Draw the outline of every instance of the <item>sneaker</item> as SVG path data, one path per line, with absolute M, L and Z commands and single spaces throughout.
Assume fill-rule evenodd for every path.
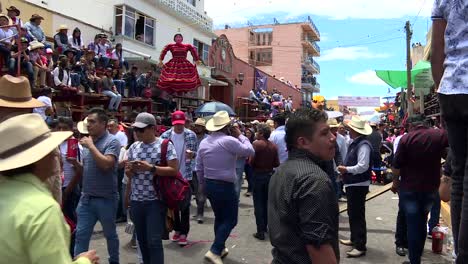
M 213 264 L 223 264 L 223 262 L 220 256 L 217 255 L 211 252 L 211 250 L 207 252 L 204 257 L 205 257 L 205 259 L 209 261 Z
M 180 234 L 176 232 L 177 233 L 174 233 L 173 237 L 171 239 L 172 242 L 178 242 L 180 238 Z
M 403 257 L 406 256 L 406 250 L 402 247 L 396 247 L 396 254 Z
M 184 246 L 188 245 L 187 236 L 185 235 L 180 235 L 178 242 L 178 243 L 180 246 Z
M 352 250 L 347 252 L 346 253 L 349 258 L 357 258 L 365 255 L 366 253 L 366 251 L 362 251 L 355 249 Z
M 221 258 L 225 258 L 229 253 L 228 249 L 226 248 L 225 247 L 221 253 Z

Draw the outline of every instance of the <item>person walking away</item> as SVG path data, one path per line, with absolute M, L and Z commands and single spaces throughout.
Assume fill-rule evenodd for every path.
M 206 202 L 206 197 L 205 193 L 199 190 L 199 183 L 197 175 L 196 170 L 193 171 L 192 186 L 193 190 L 196 197 L 197 207 L 197 214 L 194 216 L 199 224 L 203 224 L 204 220 L 204 209 Z M 206 125 L 206 121 L 202 118 L 198 118 L 194 123 L 194 131 L 197 137 L 197 151 L 200 145 L 201 141 L 207 137 L 205 125 Z M 196 154 L 198 155 L 198 150 Z
M 117 137 L 121 146 L 122 147 L 126 148 L 128 143 L 128 138 L 125 132 L 119 130 L 119 124 L 117 120 L 115 119 L 110 119 L 107 125 L 108 132 Z
M 468 196 L 463 194 L 468 194 L 468 177 L 466 169 L 468 162 L 468 155 L 467 151 L 468 143 L 467 139 L 468 123 L 468 107 L 466 103 L 468 99 L 468 74 L 466 67 L 468 60 L 468 37 L 466 24 L 468 19 L 466 15 L 468 0 L 453 1 L 439 0 L 434 3 L 432 14 L 433 21 L 431 66 L 435 86 L 438 90 L 439 99 L 442 117 L 446 124 L 450 146 L 453 156 L 452 193 L 450 205 L 451 209 L 451 220 L 457 258 L 455 263 L 464 263 L 468 258 Z
M 0 234 L 3 239 L 0 242 L 0 253 L 3 263 L 15 263 L 30 264 L 35 263 L 66 264 L 70 263 L 83 264 L 94 264 L 100 262 L 94 250 L 82 253 L 73 260 L 68 251 L 70 239 L 70 231 L 64 220 L 60 207 L 44 184 L 54 173 L 54 167 L 49 164 L 54 163 L 58 154 L 56 150 L 59 144 L 71 136 L 72 132 L 52 132 L 38 114 L 25 114 L 10 118 L 0 124 L 0 136 L 6 143 L 0 145 L 0 154 L 2 158 L 0 162 L 0 206 L 1 210 L 0 219 L 1 227 Z M 53 243 L 44 243 L 47 241 L 53 241 Z M 23 148 L 26 144 L 30 148 Z
M 128 150 L 128 160 L 125 171 L 128 178 L 128 182 L 131 186 L 130 203 L 130 208 L 131 218 L 135 226 L 138 242 L 143 259 L 143 263 L 148 264 L 164 264 L 164 254 L 162 242 L 163 227 L 166 217 L 166 206 L 159 195 L 160 190 L 154 188 L 153 182 L 155 177 L 173 177 L 177 175 L 178 165 L 177 155 L 173 144 L 169 143 L 166 155 L 167 161 L 167 166 L 163 167 L 158 165 L 161 161 L 161 150 L 162 138 L 156 138 L 154 132 L 156 121 L 153 115 L 145 112 L 139 114 L 132 125 L 137 135 L 139 141 L 132 144 Z
M 175 111 L 171 118 L 173 127 L 165 132 L 161 136 L 162 139 L 169 139 L 173 142 L 179 163 L 179 170 L 183 177 L 192 184 L 193 168 L 194 170 L 193 164 L 194 158 L 197 152 L 197 137 L 195 133 L 185 127 L 186 117 L 184 111 Z M 174 230 L 175 232 L 171 240 L 178 243 L 179 245 L 184 246 L 188 244 L 187 238 L 190 228 L 190 203 L 188 203 L 186 207 L 174 211 Z
M 350 135 L 353 141 L 349 147 L 347 156 L 343 166 L 338 166 L 337 170 L 341 173 L 347 197 L 347 202 L 350 230 L 351 235 L 349 240 L 339 240 L 343 245 L 352 246 L 352 250 L 346 253 L 348 257 L 360 257 L 366 254 L 367 232 L 365 214 L 365 208 L 366 196 L 369 191 L 371 177 L 372 163 L 371 159 L 372 147 L 371 143 L 367 140 L 366 136 L 370 135 L 374 131 L 369 124 L 359 116 L 353 116 L 347 125 L 350 131 Z
M 82 169 L 83 173 L 82 188 L 82 192 L 78 206 L 76 211 L 78 220 L 76 229 L 75 256 L 76 256 L 88 250 L 89 244 L 96 222 L 99 221 L 102 226 L 105 238 L 106 238 L 110 264 L 119 264 L 119 239 L 117 234 L 115 222 L 118 204 L 117 175 L 118 159 L 120 152 L 120 144 L 116 137 L 110 134 L 107 130 L 107 125 L 108 119 L 106 111 L 100 108 L 92 108 L 87 117 L 87 128 L 89 135 L 82 138 L 79 143 L 83 146 L 83 160 Z
M 372 148 L 371 156 L 373 168 L 379 169 L 374 171 L 376 175 L 376 181 L 379 183 L 384 183 L 382 173 L 380 169 L 382 164 L 382 158 L 380 153 L 380 149 L 382 145 L 383 138 L 382 133 L 377 127 L 377 123 L 372 123 L 370 124 L 373 130 L 371 134 L 368 136 L 368 140 L 371 144 Z M 379 124 L 379 128 L 382 127 Z
M 338 230 L 338 204 L 333 186 L 328 176 L 320 166 L 323 161 L 331 161 L 335 154 L 335 138 L 326 122 L 328 117 L 325 112 L 314 109 L 301 109 L 291 114 L 286 125 L 286 142 L 289 154 L 289 158 L 277 168 L 270 180 L 268 198 L 268 219 L 270 239 L 273 248 L 272 252 L 273 258 L 272 264 L 301 264 L 320 263 L 335 264 L 339 262 Z
M 229 115 L 226 111 L 218 111 L 211 119 L 206 122 L 206 129 L 212 133 L 205 139 L 201 141 L 196 160 L 196 169 L 199 182 L 199 190 L 206 193 L 215 215 L 215 239 L 209 251 L 205 254 L 205 258 L 215 264 L 223 264 L 222 260 L 228 253 L 225 243 L 232 230 L 237 224 L 239 200 L 235 191 L 235 183 L 236 179 L 235 162 L 237 156 L 250 156 L 255 154 L 254 150 L 250 142 L 246 137 L 242 135 L 238 127 L 232 127 Z
M 398 191 L 406 218 L 409 261 L 406 263 L 417 264 L 421 263 L 421 257 L 423 253 L 427 230 L 427 216 L 432 206 L 437 195 L 441 174 L 441 159 L 445 157 L 448 144 L 448 139 L 445 130 L 429 128 L 425 121 L 424 116 L 420 115 L 411 116 L 407 121 L 409 124 L 409 133 L 401 138 L 397 152 L 394 158 L 394 177 L 392 191 Z M 401 181 L 397 178 L 401 176 Z
M 257 231 L 253 236 L 260 240 L 265 240 L 265 233 L 267 232 L 268 220 L 268 216 L 267 212 L 268 206 L 268 190 L 270 179 L 273 174 L 274 168 L 280 166 L 277 146 L 268 139 L 271 133 L 270 127 L 265 124 L 260 124 L 256 136 L 257 140 L 253 142 L 253 147 L 255 151 L 255 155 L 250 158 L 250 163 L 253 169 L 253 175 L 252 179 L 253 189 L 253 195 L 254 209 Z
M 271 133 L 269 140 L 277 146 L 280 163 L 284 163 L 287 159 L 288 158 L 288 154 L 287 147 L 285 141 L 285 131 L 286 115 L 283 113 L 276 115 L 273 118 L 274 126 L 275 130 Z

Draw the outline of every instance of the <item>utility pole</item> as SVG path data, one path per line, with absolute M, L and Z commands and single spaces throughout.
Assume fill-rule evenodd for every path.
M 407 21 L 405 25 L 406 39 L 406 54 L 407 76 L 407 90 L 406 94 L 407 104 L 407 112 L 410 117 L 413 113 L 413 102 L 411 101 L 412 97 L 412 92 L 413 90 L 412 85 L 411 72 L 412 68 L 411 53 L 411 42 L 413 31 L 412 33 L 410 21 Z

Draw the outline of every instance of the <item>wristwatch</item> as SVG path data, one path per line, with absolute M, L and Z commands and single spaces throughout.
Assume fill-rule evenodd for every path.
M 156 166 L 154 164 L 150 171 L 152 174 L 155 174 L 156 170 Z

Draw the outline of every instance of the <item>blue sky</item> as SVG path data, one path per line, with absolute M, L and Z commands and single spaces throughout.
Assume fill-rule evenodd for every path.
M 318 43 L 321 48 L 321 57 L 318 61 L 321 67 L 321 72 L 318 76 L 318 81 L 321 86 L 321 93 L 329 100 L 341 95 L 352 96 L 388 96 L 389 87 L 376 78 L 373 69 L 405 69 L 405 42 L 404 25 L 407 20 L 412 22 L 414 32 L 412 42 L 426 43 L 426 35 L 431 23 L 429 16 L 433 0 L 330 0 L 326 1 L 308 0 L 205 0 L 205 9 L 214 20 L 216 27 L 221 27 L 226 23 L 232 26 L 241 25 L 246 25 L 249 20 L 252 24 L 272 23 L 274 17 L 280 22 L 297 21 L 310 15 L 321 32 L 322 41 Z M 392 95 L 397 91 L 390 89 Z

